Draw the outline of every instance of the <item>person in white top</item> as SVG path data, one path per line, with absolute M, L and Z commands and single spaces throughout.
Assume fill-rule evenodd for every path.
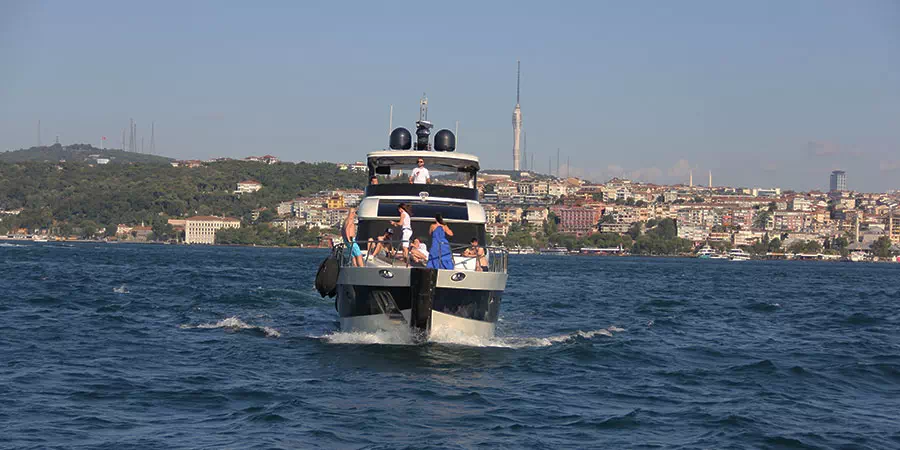
M 400 203 L 398 206 L 398 210 L 400 217 L 400 221 L 398 222 L 391 221 L 392 226 L 401 226 L 401 234 L 403 258 L 404 261 L 408 261 L 409 251 L 409 245 L 412 234 L 411 221 L 409 212 L 410 208 L 408 204 L 404 203 Z
M 412 184 L 427 184 L 430 180 L 430 175 L 428 170 L 424 166 L 424 160 L 420 157 L 417 162 L 417 166 L 411 173 L 408 181 Z
M 410 254 L 411 262 L 424 265 L 428 261 L 429 253 L 426 244 L 419 239 L 420 238 L 415 238 L 412 242 L 412 247 L 410 250 Z

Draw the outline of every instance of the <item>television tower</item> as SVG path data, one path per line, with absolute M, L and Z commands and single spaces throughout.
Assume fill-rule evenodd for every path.
M 514 135 L 513 148 L 513 171 L 520 171 L 520 137 L 522 129 L 522 114 L 520 106 L 520 61 L 517 60 L 517 97 L 515 106 L 512 117 L 512 122 Z

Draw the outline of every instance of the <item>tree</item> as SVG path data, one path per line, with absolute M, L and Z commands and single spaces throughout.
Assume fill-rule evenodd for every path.
M 842 250 L 846 249 L 849 245 L 849 241 L 846 237 L 842 237 L 844 236 L 833 239 L 831 242 L 831 247 L 838 250 Z
M 154 240 L 162 241 L 166 241 L 175 237 L 175 232 L 173 227 L 166 221 L 158 220 L 151 225 Z
M 767 210 L 760 209 L 756 214 L 753 220 L 753 227 L 759 229 L 767 229 L 768 225 L 771 215 L 771 213 Z
M 777 237 L 776 237 L 769 241 L 768 246 L 768 251 L 771 252 L 777 252 L 781 249 L 782 243 L 781 245 L 781 240 Z
M 640 235 L 641 237 L 643 225 L 641 222 L 633 222 L 626 233 L 634 240 L 637 240 Z
M 543 231 L 545 235 L 552 235 L 557 233 L 558 231 L 559 218 L 554 212 L 550 212 L 547 219 L 543 225 Z
M 881 236 L 871 245 L 871 249 L 874 255 L 880 258 L 887 258 L 891 256 L 891 248 L 892 244 L 890 238 L 886 236 Z

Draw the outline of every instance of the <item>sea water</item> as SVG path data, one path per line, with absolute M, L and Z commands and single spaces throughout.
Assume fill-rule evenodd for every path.
M 349 333 L 338 330 L 333 300 L 317 296 L 312 279 L 324 250 L 47 243 L 3 245 L 0 255 L 0 447 L 13 448 L 785 448 L 899 448 L 900 439 L 900 264 L 861 264 L 513 255 L 495 339 L 478 339 L 444 334 L 425 344 L 413 344 L 406 336 L 387 333 Z

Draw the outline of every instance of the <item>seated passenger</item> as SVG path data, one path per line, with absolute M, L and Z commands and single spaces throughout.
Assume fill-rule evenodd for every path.
M 429 255 L 426 245 L 418 238 L 416 238 L 412 241 L 409 252 L 410 262 L 412 263 L 424 265 L 428 261 Z
M 481 271 L 488 272 L 488 266 L 484 248 L 479 246 L 478 238 L 472 238 L 470 242 L 470 247 L 463 252 L 463 256 L 469 257 L 476 258 L 476 271 Z
M 392 258 L 394 253 L 392 245 L 390 242 L 392 240 L 394 232 L 392 228 L 387 228 L 383 234 L 384 235 L 378 236 L 377 241 L 376 241 L 371 238 L 368 241 L 368 255 L 374 257 L 379 256 L 383 253 L 386 258 Z

